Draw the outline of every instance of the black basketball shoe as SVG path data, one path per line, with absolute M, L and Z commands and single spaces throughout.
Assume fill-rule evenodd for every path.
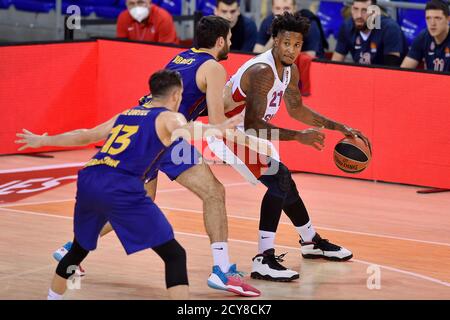
M 330 242 L 326 239 L 322 239 L 317 232 L 311 242 L 304 242 L 300 240 L 302 256 L 307 259 L 312 259 L 323 258 L 328 260 L 337 261 L 346 261 L 352 258 L 354 254 L 347 249 L 334 244 Z
M 283 254 L 279 256 L 275 256 L 274 249 L 268 249 L 262 254 L 258 254 L 252 259 L 253 261 L 251 276 L 252 278 L 257 279 L 280 282 L 288 282 L 299 278 L 299 274 L 297 272 L 287 269 L 279 263 L 284 261 L 282 258 L 287 254 Z

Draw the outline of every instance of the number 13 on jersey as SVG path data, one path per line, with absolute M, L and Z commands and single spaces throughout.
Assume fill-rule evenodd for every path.
M 118 125 L 111 130 L 111 134 L 101 150 L 102 153 L 106 153 L 112 155 L 116 155 L 122 152 L 129 146 L 131 142 L 130 137 L 134 135 L 139 130 L 139 126 Z M 118 148 L 112 147 L 113 143 L 115 144 L 119 144 Z

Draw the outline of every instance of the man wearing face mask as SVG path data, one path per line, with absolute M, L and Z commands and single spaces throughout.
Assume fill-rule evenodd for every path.
M 130 40 L 178 44 L 178 41 L 174 24 L 171 15 L 165 10 L 151 3 L 151 0 L 126 0 L 127 10 L 124 11 L 119 15 L 117 25 L 117 38 L 126 38 Z

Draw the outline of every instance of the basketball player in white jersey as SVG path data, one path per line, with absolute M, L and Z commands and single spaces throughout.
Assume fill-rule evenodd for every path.
M 277 16 L 272 25 L 272 35 L 274 39 L 274 48 L 245 63 L 231 79 L 225 91 L 225 101 L 229 116 L 239 113 L 245 114 L 245 119 L 240 128 L 247 131 L 253 129 L 253 133 L 268 140 L 297 141 L 319 150 L 323 149 L 325 136 L 321 129 L 337 130 L 348 136 L 360 135 L 369 145 L 369 140 L 358 131 L 320 115 L 303 104 L 298 86 L 299 72 L 294 62 L 301 51 L 303 40 L 309 28 L 309 21 L 297 14 L 285 13 L 281 16 Z M 251 151 L 242 152 L 233 145 L 227 145 L 216 139 L 209 139 L 209 147 L 220 158 L 234 167 L 251 182 L 261 181 L 268 189 L 261 203 L 259 234 L 259 253 L 253 259 L 252 278 L 276 281 L 289 281 L 299 278 L 299 273 L 281 266 L 282 256 L 276 256 L 274 249 L 275 235 L 282 210 L 286 213 L 299 233 L 302 256 L 306 258 L 323 258 L 336 261 L 345 261 L 352 258 L 352 252 L 321 238 L 312 225 L 307 211 L 288 168 L 282 163 L 276 153 L 272 152 L 272 158 L 250 156 Z M 276 127 L 269 123 L 278 110 L 283 97 L 289 114 L 292 118 L 316 128 L 299 131 Z

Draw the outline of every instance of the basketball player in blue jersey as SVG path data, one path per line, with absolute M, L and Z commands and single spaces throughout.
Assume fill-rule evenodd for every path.
M 204 135 L 223 136 L 226 130 L 233 128 L 242 120 L 235 118 L 216 126 L 206 125 L 196 122 L 187 122 L 184 116 L 177 112 L 180 104 L 183 88 L 181 77 L 177 71 L 163 70 L 152 75 L 150 85 L 153 96 L 152 103 L 145 106 L 138 106 L 124 112 L 117 116 L 109 136 L 102 148 L 85 166 L 78 174 L 77 191 L 74 219 L 74 239 L 72 247 L 59 263 L 47 299 L 60 300 L 67 288 L 67 281 L 73 274 L 76 268 L 97 246 L 97 240 L 103 226 L 108 222 L 112 225 L 127 254 L 132 254 L 151 247 L 165 262 L 165 277 L 169 296 L 174 299 L 188 299 L 188 280 L 185 249 L 174 239 L 172 227 L 162 212 L 147 195 L 141 179 L 145 172 L 157 169 L 162 155 L 166 149 L 172 145 L 173 139 L 187 131 L 193 138 L 196 125 L 203 129 L 212 128 L 217 130 L 206 130 Z
M 426 4 L 425 15 L 427 25 L 427 29 L 422 31 L 413 42 L 410 49 L 401 66 L 403 68 L 416 68 L 422 60 L 427 70 L 432 70 L 440 72 L 450 72 L 450 11 L 448 2 L 441 0 L 432 0 Z
M 225 290 L 245 296 L 256 296 L 260 294 L 258 290 L 242 282 L 236 283 L 235 275 L 240 274 L 229 261 L 227 238 L 228 234 L 224 187 L 213 175 L 209 166 L 200 160 L 201 156 L 196 149 L 184 140 L 178 140 L 162 154 L 159 166 L 145 173 L 146 188 L 150 198 L 155 199 L 158 171 L 164 172 L 171 180 L 175 180 L 201 198 L 203 202 L 205 227 L 210 239 L 214 264 L 212 272 L 208 280 L 208 285 L 215 289 Z M 196 49 L 191 49 L 179 54 L 167 65 L 167 69 L 178 71 L 181 75 L 184 87 L 181 104 L 179 110 L 188 121 L 195 120 L 207 107 L 210 124 L 219 124 L 226 120 L 223 101 L 223 91 L 227 78 L 227 74 L 224 68 L 218 61 L 226 59 L 229 51 L 231 34 L 229 22 L 222 18 L 214 16 L 210 16 L 200 19 L 197 28 Z M 23 134 L 19 134 L 25 144 L 21 149 L 28 147 L 38 147 L 47 145 L 60 146 L 75 146 L 89 144 L 104 139 L 108 134 L 115 120 L 114 118 L 94 128 L 87 130 L 78 130 L 50 137 L 45 135 L 39 136 L 27 131 Z M 245 142 L 247 146 L 254 150 L 268 150 L 268 145 L 263 146 L 256 140 L 244 135 L 239 139 L 240 133 L 235 130 L 236 140 Z M 53 254 L 57 260 L 62 258 L 72 244 L 68 243 Z M 112 224 L 106 224 L 100 234 L 102 236 L 113 230 Z M 174 153 L 180 158 L 189 160 L 180 164 L 171 158 Z M 142 103 L 143 107 L 152 102 L 154 97 L 148 95 Z M 227 135 L 227 139 L 235 139 Z

